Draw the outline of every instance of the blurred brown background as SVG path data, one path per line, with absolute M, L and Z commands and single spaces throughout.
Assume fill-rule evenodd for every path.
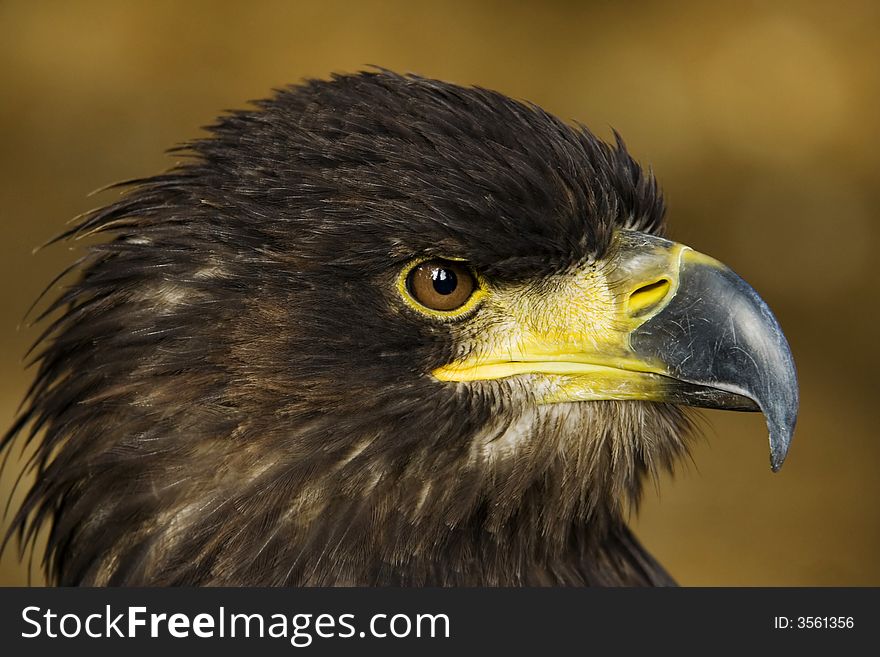
M 376 65 L 495 89 L 539 104 L 563 118 L 583 121 L 606 139 L 616 127 L 640 160 L 653 166 L 667 193 L 672 236 L 720 259 L 747 278 L 775 310 L 791 342 L 802 381 L 802 412 L 789 459 L 778 476 L 769 472 L 765 428 L 758 414 L 704 413 L 706 436 L 676 475 L 649 489 L 635 528 L 649 547 L 684 585 L 880 585 L 878 377 L 876 257 L 880 200 L 880 75 L 880 2 L 681 2 L 661 4 L 617 2 L 307 2 L 196 2 L 0 2 L 0 206 L 3 222 L 0 282 L 0 427 L 8 426 L 30 379 L 20 359 L 38 331 L 19 325 L 29 303 L 75 253 L 65 245 L 31 254 L 72 216 L 112 198 L 112 193 L 86 199 L 86 193 L 109 182 L 155 173 L 173 163 L 162 150 L 195 135 L 223 109 L 237 107 L 285 83 Z M 0 562 L 0 584 L 25 583 L 26 569 L 9 549 Z M 13 462 L 0 479 L 0 502 L 7 501 L 17 469 Z

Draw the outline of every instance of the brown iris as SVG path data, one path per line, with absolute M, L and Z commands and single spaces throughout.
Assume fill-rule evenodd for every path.
M 428 308 L 439 311 L 450 311 L 461 307 L 472 295 L 476 287 L 476 282 L 473 275 L 465 264 L 452 261 L 436 259 L 419 264 L 411 271 L 407 279 L 407 286 L 410 293 L 419 303 Z

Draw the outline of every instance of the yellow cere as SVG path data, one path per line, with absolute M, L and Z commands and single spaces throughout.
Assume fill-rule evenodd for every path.
M 692 264 L 698 264 L 706 266 L 710 266 L 717 269 L 727 269 L 727 266 L 720 261 L 710 256 L 694 250 L 692 248 L 682 246 L 682 259 Z
M 627 300 L 627 310 L 630 315 L 635 316 L 639 316 L 644 312 L 648 312 L 667 296 L 671 288 L 671 283 L 665 279 L 661 279 L 658 281 L 650 283 L 642 287 L 630 294 Z

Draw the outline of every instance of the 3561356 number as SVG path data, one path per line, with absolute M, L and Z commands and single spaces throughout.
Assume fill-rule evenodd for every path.
M 799 629 L 852 629 L 854 626 L 854 618 L 850 616 L 847 617 L 843 616 L 807 616 L 797 618 L 796 625 Z

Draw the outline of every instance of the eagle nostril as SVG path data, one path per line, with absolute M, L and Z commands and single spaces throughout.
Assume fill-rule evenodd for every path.
M 666 279 L 661 279 L 640 287 L 630 294 L 627 303 L 627 311 L 630 316 L 635 317 L 643 316 L 655 308 L 667 297 L 671 287 L 671 283 Z

